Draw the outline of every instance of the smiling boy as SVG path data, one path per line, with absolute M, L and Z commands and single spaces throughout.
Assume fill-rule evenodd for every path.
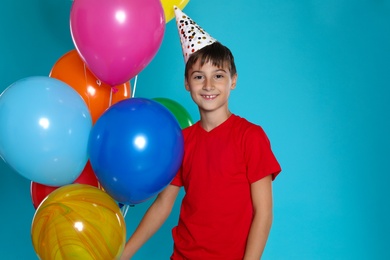
M 129 259 L 162 225 L 170 213 L 181 187 L 184 187 L 185 193 L 181 206 L 178 224 L 172 231 L 174 247 L 171 259 L 175 260 L 194 259 L 219 260 L 260 259 L 266 244 L 272 223 L 272 182 L 281 170 L 280 166 L 273 153 L 268 139 L 262 128 L 232 113 L 228 106 L 230 91 L 236 87 L 237 74 L 233 56 L 229 49 L 214 39 L 177 8 L 175 12 L 186 65 L 185 74 L 185 87 L 198 107 L 201 119 L 193 125 L 183 130 L 185 149 L 182 165 L 174 180 L 157 197 L 146 213 L 139 226 L 126 244 L 122 259 Z

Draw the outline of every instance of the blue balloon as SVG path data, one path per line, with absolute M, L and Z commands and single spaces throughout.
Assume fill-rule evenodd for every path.
M 181 165 L 184 151 L 183 138 L 180 126 L 172 113 L 162 105 L 155 101 L 144 98 L 132 98 L 118 102 L 105 111 L 93 126 L 90 136 L 88 149 L 92 167 L 100 183 L 108 194 L 118 201 L 124 204 L 138 204 L 152 197 L 161 191 L 172 181 Z
M 80 95 L 71 87 L 59 80 L 53 78 L 41 76 L 36 76 L 18 80 L 3 91 L 0 97 L 0 155 L 8 165 L 21 175 L 35 182 L 50 186 L 62 186 L 73 182 L 81 173 L 88 160 L 88 140 L 92 125 L 90 113 L 87 106 Z

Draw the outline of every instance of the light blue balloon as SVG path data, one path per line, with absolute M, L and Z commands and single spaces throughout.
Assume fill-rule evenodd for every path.
M 61 81 L 53 78 L 42 76 L 35 76 L 19 80 L 9 86 L 0 96 L 0 156 L 19 174 L 35 182 L 51 186 L 62 186 L 73 182 L 81 173 L 88 160 L 88 140 L 92 125 L 91 116 L 87 106 L 82 98 L 73 88 Z

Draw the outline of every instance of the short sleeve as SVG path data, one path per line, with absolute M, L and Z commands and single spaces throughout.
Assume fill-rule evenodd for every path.
M 244 155 L 247 166 L 247 177 L 250 183 L 255 182 L 269 175 L 272 175 L 272 179 L 273 181 L 281 171 L 281 167 L 274 154 L 271 148 L 270 142 L 265 132 L 259 125 L 253 125 L 246 130 L 244 137 Z
M 170 184 L 172 185 L 179 186 L 179 187 L 183 186 L 182 177 L 182 166 L 181 166 L 173 180 L 172 180 Z

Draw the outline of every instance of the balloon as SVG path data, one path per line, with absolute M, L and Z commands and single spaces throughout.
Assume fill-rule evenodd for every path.
M 126 228 L 124 219 L 117 204 L 109 195 L 97 188 L 89 185 L 77 184 L 70 184 L 59 188 L 51 193 L 39 206 L 33 218 L 31 231 L 33 247 L 36 253 L 41 260 L 62 259 L 118 259 L 123 251 L 126 237 Z
M 161 0 L 162 6 L 163 6 L 166 23 L 168 23 L 174 16 L 175 18 L 174 10 L 174 6 L 176 6 L 181 10 L 183 10 L 186 5 L 188 4 L 189 0 Z
M 167 98 L 154 98 L 152 99 L 160 103 L 166 107 L 170 112 L 172 112 L 175 117 L 179 123 L 182 130 L 183 129 L 192 125 L 193 121 L 190 114 L 188 112 L 182 105 L 175 101 Z
M 34 208 L 37 209 L 39 205 L 48 195 L 59 187 L 49 186 L 37 183 L 32 181 L 30 185 L 30 192 Z
M 30 189 L 31 196 L 34 208 L 37 209 L 39 205 L 48 195 L 59 187 L 57 187 L 49 186 L 34 182 L 31 182 Z M 100 185 L 92 169 L 90 162 L 88 161 L 84 169 L 81 174 L 73 183 L 86 184 L 96 187 L 100 188 Z
M 112 86 L 124 83 L 130 80 L 147 66 L 156 54 L 162 42 L 165 30 L 165 20 L 162 6 L 160 0 L 134 0 L 130 1 L 116 0 L 78 0 L 73 3 L 71 10 L 70 17 L 71 34 L 75 46 L 83 60 L 96 77 L 102 81 Z
M 93 123 L 95 123 L 102 113 L 112 104 L 114 104 L 119 101 L 131 97 L 131 90 L 130 83 L 128 82 L 113 87 L 113 88 L 95 77 L 86 66 L 80 57 L 76 50 L 71 50 L 59 59 L 52 68 L 49 76 L 58 79 L 66 83 L 78 92 L 82 97 L 88 106 L 92 119 Z
M 32 181 L 51 186 L 60 186 L 71 183 L 80 175 L 86 164 L 88 159 L 87 147 L 89 134 L 92 126 L 91 116 L 85 103 L 78 93 L 61 81 L 53 78 L 41 76 L 36 76 L 19 80 L 12 84 L 4 90 L 0 97 L 0 156 L 18 173 Z
M 173 115 L 162 105 L 155 101 L 143 98 L 132 98 L 119 102 L 108 109 L 98 120 L 92 129 L 90 136 L 88 148 L 92 167 L 99 181 L 107 193 L 119 202 L 126 204 L 136 204 L 144 201 L 155 195 L 172 181 L 181 164 L 184 150 L 182 133 L 179 125 Z

